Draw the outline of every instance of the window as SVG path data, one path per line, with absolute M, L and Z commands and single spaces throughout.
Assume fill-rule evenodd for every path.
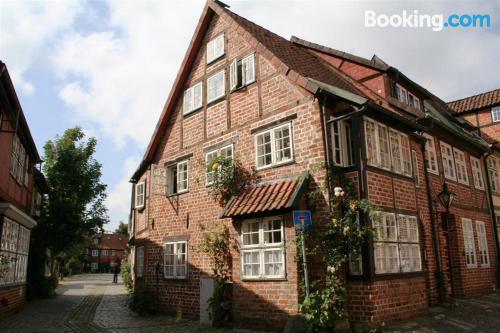
M 435 142 L 433 137 L 427 134 L 424 134 L 424 137 L 427 139 L 425 147 L 425 158 L 426 166 L 428 171 L 437 175 L 439 174 L 438 166 L 437 161 L 437 156 L 436 151 Z
M 92 251 L 92 256 L 94 257 L 98 257 L 99 251 L 100 250 L 94 249 Z
M 108 256 L 109 255 L 108 250 L 102 250 L 102 255 L 104 256 Z
M 500 190 L 500 180 L 498 170 L 498 160 L 494 157 L 491 156 L 487 158 L 488 173 L 491 187 L 492 191 L 499 192 Z
M 365 117 L 365 134 L 367 153 L 368 164 L 392 171 L 396 173 L 412 176 L 410 145 L 409 139 L 406 135 Z
M 139 278 L 143 276 L 144 268 L 144 246 L 138 246 L 136 250 L 136 274 Z
M 413 216 L 389 213 L 385 213 L 375 218 L 372 223 L 375 230 L 375 236 L 373 244 L 374 248 L 375 272 L 381 274 L 407 272 L 417 272 L 422 270 L 421 261 L 419 237 L 419 232 L 417 218 Z
M 479 159 L 471 156 L 470 158 L 475 188 L 480 189 L 484 189 L 484 182 L 482 174 L 481 166 L 480 161 Z
M 4 216 L 3 224 L 0 236 L 0 255 L 9 259 L 9 263 L 0 281 L 0 285 L 22 282 L 26 281 L 27 266 L 30 238 L 30 230 L 10 219 Z
M 15 178 L 18 183 L 22 185 L 25 181 L 26 167 L 28 157 L 24 148 L 18 136 L 14 134 L 13 140 L 11 156 L 10 173 Z
M 168 167 L 167 170 L 167 194 L 170 195 L 180 194 L 188 191 L 189 187 L 188 174 L 188 160 L 183 161 Z
M 354 164 L 353 157 L 352 137 L 351 128 L 351 120 L 350 119 L 346 120 L 342 120 L 331 122 L 330 127 L 330 131 L 332 147 L 333 155 L 333 161 L 335 165 L 345 167 L 350 166 Z
M 475 245 L 473 232 L 472 219 L 462 218 L 462 225 L 464 241 L 465 254 L 467 267 L 476 267 Z
M 497 107 L 493 107 L 491 111 L 492 115 L 492 118 L 493 122 L 497 122 L 500 121 L 500 106 L 495 106 Z
M 182 241 L 180 242 L 169 242 L 165 243 L 164 268 L 164 275 L 166 278 L 183 279 L 187 277 L 187 241 Z
M 144 207 L 145 197 L 145 183 L 144 181 L 135 185 L 135 206 L 136 208 L 140 208 Z
M 397 98 L 401 103 L 409 105 L 419 110 L 420 110 L 420 102 L 418 98 L 414 95 L 398 84 L 396 84 L 396 96 Z
M 115 256 L 116 255 L 116 251 L 115 250 L 111 250 L 111 256 Z
M 93 243 L 96 245 L 100 244 L 99 243 L 99 239 L 98 238 L 94 238 Z
M 468 185 L 469 183 L 468 177 L 467 170 L 465 155 L 463 152 L 455 148 L 453 148 L 454 155 L 455 159 L 456 170 L 456 174 L 458 182 Z
M 96 262 L 92 262 L 91 265 L 91 269 L 94 271 L 98 270 L 98 263 Z
M 224 96 L 225 94 L 225 73 L 224 71 L 220 71 L 207 79 L 207 103 L 209 103 L 218 99 Z
M 209 185 L 213 183 L 216 170 L 214 170 L 210 167 L 212 162 L 216 157 L 227 158 L 232 158 L 233 156 L 233 146 L 232 144 L 222 148 L 211 151 L 206 153 L 205 155 L 205 159 L 207 168 L 206 175 L 206 185 Z
M 285 264 L 284 237 L 283 222 L 281 217 L 268 217 L 266 218 L 250 220 L 242 222 L 241 241 L 241 249 L 242 269 L 243 277 L 248 279 L 285 278 Z
M 224 55 L 224 34 L 221 34 L 208 42 L 207 45 L 207 49 L 206 58 L 207 64 L 208 64 L 219 58 Z
M 445 177 L 452 180 L 456 180 L 456 172 L 455 165 L 453 157 L 453 151 L 451 146 L 443 142 L 441 142 L 441 150 L 443 166 L 443 170 Z
M 203 89 L 202 82 L 199 83 L 189 88 L 184 92 L 183 107 L 183 114 L 186 115 L 202 107 L 202 95 Z
M 239 88 L 250 84 L 255 81 L 255 56 L 256 55 L 252 54 L 239 61 L 236 59 L 231 63 L 230 68 L 230 87 L 232 91 Z
M 420 186 L 420 182 L 418 164 L 418 159 L 417 154 L 415 150 L 411 150 L 412 154 L 413 169 L 413 173 L 415 184 L 418 188 Z
M 479 255 L 480 263 L 482 267 L 489 267 L 489 260 L 488 247 L 485 227 L 485 223 L 481 221 L 476 221 L 476 227 L 479 249 Z
M 292 144 L 291 123 L 287 123 L 287 124 L 276 127 L 270 130 L 258 133 L 255 138 L 256 140 L 256 150 L 257 168 L 260 168 L 277 165 L 291 161 L 293 159 Z

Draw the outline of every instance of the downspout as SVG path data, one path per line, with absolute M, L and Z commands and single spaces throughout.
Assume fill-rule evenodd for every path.
M 494 207 L 493 199 L 493 195 L 490 184 L 490 179 L 486 159 L 492 154 L 492 150 L 484 154 L 484 163 L 486 167 L 485 173 L 486 177 L 486 183 L 488 190 L 488 201 L 490 209 L 490 212 L 494 228 L 493 232 L 495 240 L 496 258 L 496 267 L 497 287 L 500 287 L 500 245 L 499 241 L 498 228 Z
M 441 256 L 439 244 L 440 244 L 440 239 L 439 234 L 437 229 L 435 211 L 432 203 L 433 201 L 431 192 L 431 188 L 428 171 L 426 166 L 424 164 L 424 172 L 427 190 L 427 197 L 429 213 L 430 213 L 432 231 L 433 241 L 433 246 L 436 258 L 436 274 L 438 290 L 438 299 L 440 303 L 444 301 L 446 297 L 446 290 L 444 282 L 444 278 L 442 270 Z M 421 142 L 421 148 L 422 154 L 425 158 L 425 142 Z

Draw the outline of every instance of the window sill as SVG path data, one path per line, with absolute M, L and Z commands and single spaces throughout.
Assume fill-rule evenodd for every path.
M 375 273 L 374 276 L 373 280 L 375 281 L 380 280 L 401 279 L 417 277 L 424 277 L 426 273 L 422 270 L 423 271 L 411 272 L 407 272 L 387 273 Z
M 291 160 L 277 164 L 267 165 L 269 166 L 258 167 L 257 166 L 256 171 L 260 171 L 269 169 L 276 168 L 293 164 L 295 163 L 295 160 L 293 159 Z
M 207 101 L 207 108 L 214 106 L 216 104 L 217 104 L 222 101 L 225 100 L 226 94 L 223 95 L 218 97 L 210 101 Z
M 168 277 L 164 276 L 163 278 L 166 280 L 175 281 L 186 281 L 189 279 L 186 277 Z
M 173 194 L 168 194 L 167 197 L 168 198 L 179 196 L 184 194 L 189 193 L 189 190 L 185 190 L 187 191 L 178 192 Z
M 195 114 L 202 110 L 203 110 L 203 105 L 199 107 L 188 112 L 189 113 L 184 113 L 183 111 L 183 118 L 187 118 L 190 117 L 190 116 Z
M 249 278 L 242 278 L 241 282 L 284 282 L 288 281 L 286 277 L 267 278 L 260 278 L 254 277 L 256 278 L 247 277 Z
M 246 83 L 240 87 L 238 87 L 234 89 L 230 90 L 230 93 L 233 93 L 241 91 L 247 91 L 249 87 L 255 83 L 257 83 L 256 82 L 255 78 L 253 81 Z
M 224 53 L 219 56 L 209 61 L 206 61 L 206 65 L 207 67 L 213 65 L 217 62 L 223 58 L 224 58 L 225 54 L 226 53 Z
M 386 173 L 388 173 L 395 176 L 410 180 L 414 181 L 414 179 L 413 175 L 409 175 L 395 172 L 389 169 L 388 169 L 378 166 L 370 164 L 367 163 L 367 167 L 382 171 Z

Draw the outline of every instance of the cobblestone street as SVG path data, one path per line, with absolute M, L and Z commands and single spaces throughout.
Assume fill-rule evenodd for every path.
M 11 332 L 27 333 L 64 332 L 93 333 L 101 332 L 132 333 L 167 332 L 192 333 L 201 332 L 222 333 L 233 332 L 250 333 L 249 331 L 237 330 L 214 329 L 207 327 L 202 327 L 196 322 L 184 320 L 175 320 L 175 318 L 165 316 L 143 317 L 138 317 L 131 313 L 126 306 L 127 294 L 122 283 L 112 284 L 112 274 L 87 274 L 74 276 L 61 281 L 57 289 L 57 296 L 49 299 L 27 302 L 25 309 L 21 312 L 4 319 L 0 320 L 0 333 Z

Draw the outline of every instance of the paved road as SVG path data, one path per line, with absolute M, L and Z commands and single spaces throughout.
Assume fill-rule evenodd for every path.
M 236 332 L 245 333 L 250 331 L 238 330 L 222 330 L 202 327 L 196 322 L 181 320 L 166 316 L 138 317 L 128 310 L 126 306 L 127 294 L 122 283 L 112 284 L 112 274 L 85 274 L 67 278 L 58 285 L 56 297 L 49 299 L 32 301 L 27 303 L 23 311 L 0 321 L 0 332 L 5 333 L 31 333 L 59 333 L 63 332 L 88 333 L 151 333 L 195 333 L 200 332 L 223 333 Z

